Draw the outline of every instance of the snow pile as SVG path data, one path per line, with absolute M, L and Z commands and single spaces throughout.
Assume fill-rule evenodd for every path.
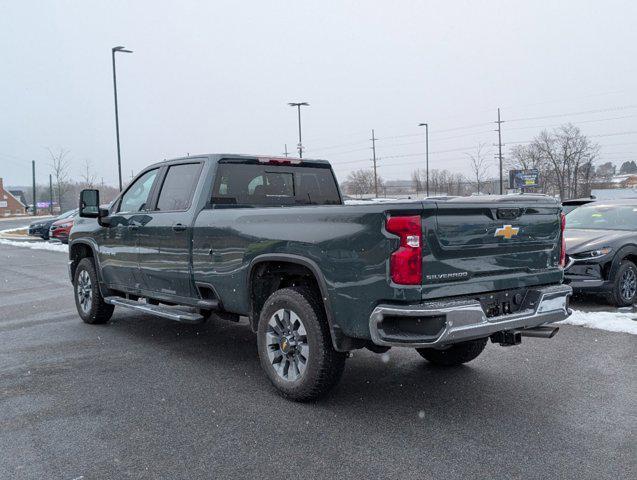
M 633 320 L 637 315 L 633 313 L 613 312 L 586 312 L 577 310 L 573 310 L 573 315 L 557 324 L 565 324 L 581 326 L 613 332 L 622 332 L 637 335 L 637 320 Z
M 61 252 L 68 253 L 68 246 L 60 243 L 29 242 L 27 241 L 16 241 L 12 240 L 0 239 L 0 245 L 7 245 L 11 246 L 18 247 L 28 248 L 36 250 L 45 250 L 57 252 Z
M 23 226 L 21 227 L 12 228 L 8 229 L 0 230 L 0 235 L 7 234 L 8 234 L 22 230 L 24 230 L 28 228 L 28 226 Z

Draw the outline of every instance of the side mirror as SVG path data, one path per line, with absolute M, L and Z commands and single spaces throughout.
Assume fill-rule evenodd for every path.
M 94 189 L 86 189 L 81 191 L 80 195 L 79 212 L 79 216 L 85 218 L 99 218 L 100 214 L 99 207 L 99 191 Z
M 80 195 L 79 210 L 79 216 L 83 218 L 96 218 L 101 226 L 106 226 L 109 224 L 107 216 L 108 216 L 108 210 L 100 208 L 100 200 L 99 191 L 95 189 L 86 189 L 81 191 Z

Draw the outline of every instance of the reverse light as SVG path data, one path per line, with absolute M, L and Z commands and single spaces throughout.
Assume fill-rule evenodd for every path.
M 560 213 L 560 227 L 561 229 L 560 234 L 561 242 L 560 249 L 559 266 L 563 268 L 566 266 L 566 246 L 565 235 L 566 217 L 564 213 Z
M 392 281 L 397 284 L 406 285 L 420 285 L 422 278 L 422 234 L 421 217 L 417 215 L 415 216 L 397 216 L 389 217 L 386 222 L 386 230 L 400 237 L 400 245 L 398 249 L 390 255 L 390 273 Z

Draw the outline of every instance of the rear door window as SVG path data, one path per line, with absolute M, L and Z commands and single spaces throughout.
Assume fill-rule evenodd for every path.
M 253 206 L 314 205 L 320 205 L 341 204 L 340 198 L 332 172 L 330 168 L 304 166 L 300 167 L 253 164 L 226 164 L 220 163 L 218 167 L 211 202 L 216 205 Z
M 200 175 L 201 167 L 201 163 L 170 165 L 163 182 L 157 203 L 156 210 L 163 211 L 184 211 L 189 209 L 193 198 L 195 188 Z

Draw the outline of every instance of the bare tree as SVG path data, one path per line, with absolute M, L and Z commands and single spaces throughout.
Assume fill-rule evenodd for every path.
M 53 177 L 55 178 L 55 188 L 57 192 L 59 210 L 63 212 L 63 198 L 68 188 L 68 177 L 69 163 L 66 157 L 68 156 L 69 151 L 60 147 L 55 153 L 51 148 L 47 148 L 50 155 L 51 161 L 50 166 L 52 170 Z
M 481 193 L 481 186 L 486 178 L 488 169 L 488 164 L 484 154 L 485 144 L 481 143 L 477 145 L 475 153 L 471 154 L 466 154 L 469 158 L 473 177 L 475 180 L 477 193 Z
M 350 194 L 359 196 L 359 198 L 366 194 L 374 193 L 374 174 L 373 170 L 361 169 L 350 172 L 344 184 L 346 191 Z M 380 190 L 383 185 L 382 179 L 378 176 L 378 184 Z
M 560 198 L 566 199 L 589 194 L 594 172 L 594 163 L 599 153 L 599 145 L 592 142 L 576 127 L 571 124 L 566 124 L 550 132 L 544 129 L 529 145 L 513 149 L 511 153 L 510 167 L 526 169 L 537 168 L 540 173 L 541 190 L 545 193 L 552 194 L 559 194 Z
M 417 170 L 412 171 L 411 178 L 413 187 L 416 193 L 417 196 L 421 190 L 422 192 L 423 190 L 423 183 L 421 179 L 421 172 L 419 169 L 415 169 Z
M 84 183 L 86 187 L 90 189 L 94 187 L 97 181 L 97 176 L 93 173 L 91 161 L 89 159 L 85 159 L 83 164 L 83 168 L 81 177 L 82 183 Z

